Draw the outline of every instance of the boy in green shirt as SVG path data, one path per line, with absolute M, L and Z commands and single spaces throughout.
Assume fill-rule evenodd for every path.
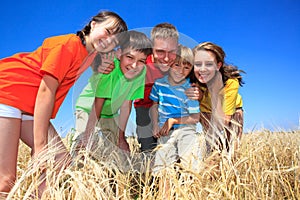
M 76 132 L 72 146 L 77 146 L 79 141 L 85 147 L 88 141 L 88 140 L 93 133 L 96 125 L 96 123 L 102 133 L 105 140 L 110 142 L 125 151 L 129 151 L 129 146 L 125 138 L 125 131 L 128 119 L 131 111 L 132 101 L 138 99 L 144 98 L 144 91 L 146 68 L 146 57 L 152 53 L 152 47 L 150 39 L 143 33 L 135 31 L 130 31 L 126 33 L 129 37 L 129 41 L 121 43 L 120 48 L 118 51 L 120 59 L 114 58 L 115 69 L 109 74 L 94 73 L 89 80 L 89 82 L 82 92 L 77 100 L 76 107 Z

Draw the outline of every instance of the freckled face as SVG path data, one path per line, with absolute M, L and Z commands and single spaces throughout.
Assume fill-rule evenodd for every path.
M 200 50 L 196 52 L 194 58 L 194 70 L 195 76 L 198 80 L 199 82 L 203 83 L 207 83 L 214 78 L 214 77 L 216 73 L 220 68 L 222 64 L 221 62 L 217 63 L 215 55 L 212 52 L 203 50 Z
M 120 66 L 122 71 L 124 75 L 127 79 L 132 79 L 139 75 L 141 73 L 145 66 L 147 56 L 143 53 L 135 50 L 129 49 L 125 49 L 124 54 L 122 51 Z
M 113 23 L 111 19 L 110 21 L 109 19 L 101 23 L 98 23 L 94 21 L 91 22 L 91 30 L 89 36 L 89 41 L 91 45 L 95 50 L 99 52 L 104 53 L 108 52 L 112 50 L 116 47 L 118 42 L 117 41 L 116 36 L 112 34 L 113 32 L 113 30 L 111 30 L 112 24 Z

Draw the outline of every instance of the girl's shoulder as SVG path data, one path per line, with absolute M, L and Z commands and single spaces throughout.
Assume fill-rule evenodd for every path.
M 228 80 L 224 83 L 227 85 L 233 85 L 231 84 L 237 85 L 235 84 L 239 85 L 239 82 L 237 78 L 231 78 L 227 79 Z
M 238 89 L 240 85 L 239 86 L 239 82 L 237 78 L 229 78 L 225 83 L 224 89 L 226 90 L 231 89 Z
M 48 47 L 60 45 L 63 45 L 68 44 L 66 45 L 75 44 L 73 45 L 81 44 L 81 41 L 79 37 L 74 34 L 64 34 L 66 35 L 61 35 L 49 37 L 44 40 L 43 45 L 44 47 Z

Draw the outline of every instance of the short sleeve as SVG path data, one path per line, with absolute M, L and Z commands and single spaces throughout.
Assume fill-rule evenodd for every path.
M 199 105 L 199 101 L 195 100 L 191 100 L 189 98 L 187 102 L 188 108 L 188 112 L 191 114 L 199 113 L 200 111 Z
M 155 102 L 158 102 L 158 94 L 157 85 L 155 82 L 151 90 L 149 98 Z
M 224 100 L 223 109 L 226 115 L 233 115 L 235 111 L 237 98 L 238 97 L 239 83 L 237 79 L 228 79 L 225 86 L 224 91 Z
M 57 79 L 59 83 L 61 83 L 70 69 L 72 65 L 73 59 L 73 55 L 66 46 L 67 45 L 58 45 L 53 48 L 49 49 L 43 49 L 42 55 L 45 59 L 41 68 L 41 73 L 47 73 L 51 75 Z

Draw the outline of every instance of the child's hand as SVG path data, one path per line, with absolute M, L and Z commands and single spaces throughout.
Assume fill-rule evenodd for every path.
M 157 126 L 153 126 L 153 137 L 155 138 L 159 138 L 160 136 L 159 131 L 159 127 Z
M 190 99 L 194 100 L 198 100 L 200 101 L 202 99 L 203 95 L 202 91 L 197 87 L 195 83 L 192 83 L 190 88 L 186 89 L 185 92 L 186 96 Z
M 159 130 L 159 135 L 162 136 L 166 136 L 168 135 L 170 130 L 174 124 L 173 118 L 169 118 L 164 124 L 160 131 Z
M 92 134 L 91 134 L 94 130 L 95 129 L 90 129 L 87 127 L 85 131 L 79 135 L 77 139 L 76 140 L 76 148 L 78 149 L 82 149 L 87 148 L 88 144 L 91 140 L 91 138 Z
M 114 57 L 116 56 L 116 52 L 114 51 L 113 51 L 106 53 L 102 53 L 101 56 L 102 63 L 101 64 L 98 68 L 97 70 L 99 73 L 108 74 L 115 68 L 114 63 Z
M 123 150 L 127 152 L 131 152 L 130 151 L 129 145 L 125 138 L 123 139 L 119 138 L 118 147 Z

